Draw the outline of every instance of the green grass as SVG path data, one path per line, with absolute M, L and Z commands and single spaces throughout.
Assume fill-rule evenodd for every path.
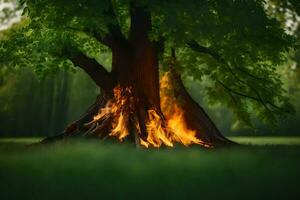
M 233 139 L 242 143 L 252 144 L 252 146 L 244 146 L 232 148 L 209 150 L 205 150 L 197 148 L 182 148 L 153 150 L 138 150 L 130 146 L 87 142 L 72 141 L 49 145 L 29 146 L 29 143 L 39 141 L 39 138 L 25 139 L 0 139 L 0 199 L 82 199 L 300 199 L 299 187 L 300 169 L 300 138 L 247 138 L 239 137 Z
M 264 136 L 247 136 L 249 137 L 241 136 L 238 136 L 234 137 L 230 137 L 230 139 L 237 142 L 242 144 L 251 145 L 274 146 L 282 145 L 291 146 L 299 146 L 300 144 L 300 137 L 290 136 L 289 137 L 277 136 L 270 137 Z
M 36 143 L 42 140 L 42 138 L 34 137 L 30 138 L 32 137 L 27 137 L 29 138 L 0 138 L 0 145 L 3 144 L 7 143 L 18 144 L 31 144 Z

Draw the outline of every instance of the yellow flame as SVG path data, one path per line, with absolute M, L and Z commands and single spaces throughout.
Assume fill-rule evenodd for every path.
M 126 119 L 122 113 L 121 113 L 116 123 L 113 123 L 113 129 L 112 129 L 110 134 L 108 135 L 112 136 L 116 136 L 120 139 L 118 140 L 123 140 L 128 134 L 129 136 L 129 132 L 126 126 Z
M 174 140 L 185 145 L 186 146 L 193 144 L 193 143 L 198 144 L 202 144 L 203 142 L 196 137 L 197 132 L 189 129 L 188 129 L 185 123 L 183 115 L 185 114 L 183 112 L 175 103 L 174 108 L 175 112 L 173 114 L 168 120 L 167 122 L 168 126 L 170 129 L 174 134 L 173 136 Z
M 160 147 L 163 145 L 173 147 L 175 143 L 180 143 L 186 146 L 193 144 L 199 144 L 209 148 L 211 146 L 197 138 L 197 132 L 193 130 L 189 129 L 185 121 L 185 113 L 182 107 L 172 95 L 173 86 L 168 74 L 162 77 L 160 86 L 161 92 L 161 106 L 164 116 L 154 109 L 147 110 L 147 117 L 146 124 L 147 138 L 145 139 L 140 138 L 140 144 L 145 147 Z M 130 134 L 128 126 L 129 121 L 129 117 L 134 111 L 134 107 L 137 100 L 133 98 L 131 88 L 122 89 L 119 85 L 114 90 L 114 99 L 109 101 L 104 108 L 101 109 L 97 115 L 93 117 L 93 122 L 105 119 L 109 117 L 113 118 L 112 127 L 109 135 L 117 137 L 121 141 Z M 140 128 L 139 123 L 135 122 L 134 126 L 139 134 L 142 134 Z
M 186 125 L 183 117 L 183 113 L 181 109 L 175 105 L 175 111 L 171 117 L 167 119 L 166 126 L 162 125 L 163 121 L 160 117 L 155 110 L 149 110 L 148 113 L 149 120 L 147 124 L 146 124 L 148 136 L 146 141 L 140 139 L 142 145 L 148 148 L 150 146 L 159 147 L 163 144 L 170 147 L 173 147 L 175 142 L 181 143 L 186 146 L 193 144 L 200 144 L 207 147 L 209 146 L 196 137 L 196 131 L 188 129 Z
M 146 125 L 148 135 L 147 139 L 146 143 L 147 142 L 155 147 L 159 147 L 163 144 L 162 143 L 168 146 L 173 147 L 173 144 L 168 135 L 168 133 L 167 129 L 163 127 L 163 121 L 160 116 L 159 116 L 155 110 L 148 110 L 148 116 L 149 120 L 147 124 Z
M 112 128 L 109 135 L 117 137 L 121 141 L 129 134 L 126 114 L 123 113 L 124 107 L 124 106 L 127 107 L 131 106 L 126 95 L 122 95 L 122 91 L 123 91 L 120 86 L 118 86 L 114 88 L 114 99 L 107 102 L 106 106 L 100 110 L 98 114 L 97 115 L 93 117 L 93 122 L 101 120 L 108 117 L 113 117 Z M 125 94 L 126 93 L 130 93 L 130 89 L 126 88 Z

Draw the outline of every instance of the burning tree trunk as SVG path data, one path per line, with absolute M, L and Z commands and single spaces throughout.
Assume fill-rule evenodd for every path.
M 233 142 L 224 137 L 218 129 L 214 123 L 209 117 L 204 110 L 189 94 L 185 88 L 179 74 L 177 74 L 174 68 L 171 68 L 170 71 L 166 72 L 161 81 L 161 106 L 164 114 L 168 120 L 169 126 L 176 130 L 184 131 L 185 133 L 189 133 L 210 146 L 217 146 L 229 144 L 233 144 Z M 189 145 L 190 143 L 186 144 Z
M 191 97 L 185 89 L 181 79 L 172 66 L 168 72 L 159 81 L 159 64 L 157 52 L 154 42 L 150 41 L 148 37 L 148 33 L 151 28 L 151 14 L 142 8 L 133 6 L 131 9 L 131 28 L 129 38 L 125 39 L 119 29 L 114 26 L 110 27 L 111 34 L 102 40 L 112 49 L 113 60 L 112 61 L 112 71 L 108 72 L 100 65 L 96 61 L 89 58 L 82 54 L 76 56 L 71 59 L 74 64 L 84 69 L 99 86 L 102 92 L 90 109 L 80 119 L 68 126 L 63 134 L 53 137 L 45 139 L 44 142 L 51 141 L 75 135 L 95 136 L 102 139 L 115 137 L 122 141 L 128 138 L 138 146 L 153 147 L 159 147 L 163 145 L 172 146 L 176 143 L 181 143 L 187 146 L 192 144 L 196 144 L 206 147 L 214 147 L 220 145 L 232 143 L 221 134 L 205 112 Z

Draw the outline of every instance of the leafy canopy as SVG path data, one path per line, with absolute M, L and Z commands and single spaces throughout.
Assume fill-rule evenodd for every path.
M 126 38 L 130 28 L 130 7 L 133 3 L 150 11 L 152 18 L 152 30 L 148 33 L 151 40 L 157 41 L 163 38 L 165 50 L 161 57 L 162 70 L 164 69 L 166 57 L 169 56 L 171 47 L 176 49 L 177 65 L 178 69 L 183 76 L 190 76 L 195 80 L 205 82 L 205 93 L 211 103 L 222 103 L 233 109 L 237 117 L 248 124 L 252 121 L 249 113 L 253 113 L 266 122 L 274 123 L 277 116 L 283 116 L 294 111 L 289 103 L 276 68 L 285 62 L 289 51 L 297 46 L 296 38 L 286 33 L 280 20 L 267 9 L 269 5 L 287 8 L 295 13 L 299 12 L 299 4 L 297 0 L 281 1 L 285 4 L 275 0 L 266 1 L 262 0 L 137 0 L 21 0 L 20 5 L 25 7 L 23 12 L 26 17 L 21 28 L 12 33 L 10 40 L 2 41 L 0 49 L 0 59 L 3 64 L 17 66 L 30 66 L 39 74 L 45 75 L 55 72 L 61 68 L 72 69 L 72 64 L 64 52 L 66 48 L 70 51 L 80 51 L 92 58 L 99 60 L 101 53 L 111 51 L 101 41 L 110 31 L 110 26 L 119 27 Z

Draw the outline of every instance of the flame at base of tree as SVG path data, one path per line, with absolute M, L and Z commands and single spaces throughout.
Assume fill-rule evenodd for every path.
M 183 112 L 175 105 L 175 111 L 172 116 L 166 117 L 165 122 L 155 110 L 149 110 L 148 113 L 149 121 L 146 123 L 148 136 L 146 140 L 141 139 L 141 144 L 146 147 L 152 146 L 155 147 L 159 147 L 163 144 L 170 147 L 174 147 L 174 143 L 179 143 L 188 146 L 192 144 L 197 144 L 201 145 L 205 147 L 211 147 L 213 146 L 202 141 L 196 137 L 196 131 L 190 130 L 187 128 L 183 118 Z
M 161 99 L 161 107 L 164 114 L 161 113 L 153 108 L 146 110 L 146 115 L 144 123 L 146 131 L 146 135 L 143 135 L 141 129 L 141 125 L 136 113 L 137 107 L 139 104 L 139 99 L 135 96 L 132 88 L 130 87 L 123 88 L 120 86 L 114 87 L 114 97 L 110 100 L 109 100 L 104 108 L 100 109 L 98 113 L 86 126 L 92 126 L 94 129 L 100 126 L 107 121 L 111 121 L 111 127 L 109 127 L 109 132 L 108 136 L 112 136 L 118 138 L 121 142 L 130 134 L 137 133 L 139 143 L 146 148 L 150 147 L 154 147 L 158 148 L 164 145 L 166 146 L 173 147 L 175 143 L 179 143 L 188 146 L 193 144 L 197 144 L 209 148 L 213 148 L 212 144 L 203 141 L 197 138 L 197 132 L 188 128 L 185 122 L 184 111 L 171 94 L 171 86 L 170 81 L 168 78 L 168 74 L 166 74 L 161 80 L 161 93 L 160 91 Z M 101 136 L 102 132 L 98 132 L 99 136 Z

